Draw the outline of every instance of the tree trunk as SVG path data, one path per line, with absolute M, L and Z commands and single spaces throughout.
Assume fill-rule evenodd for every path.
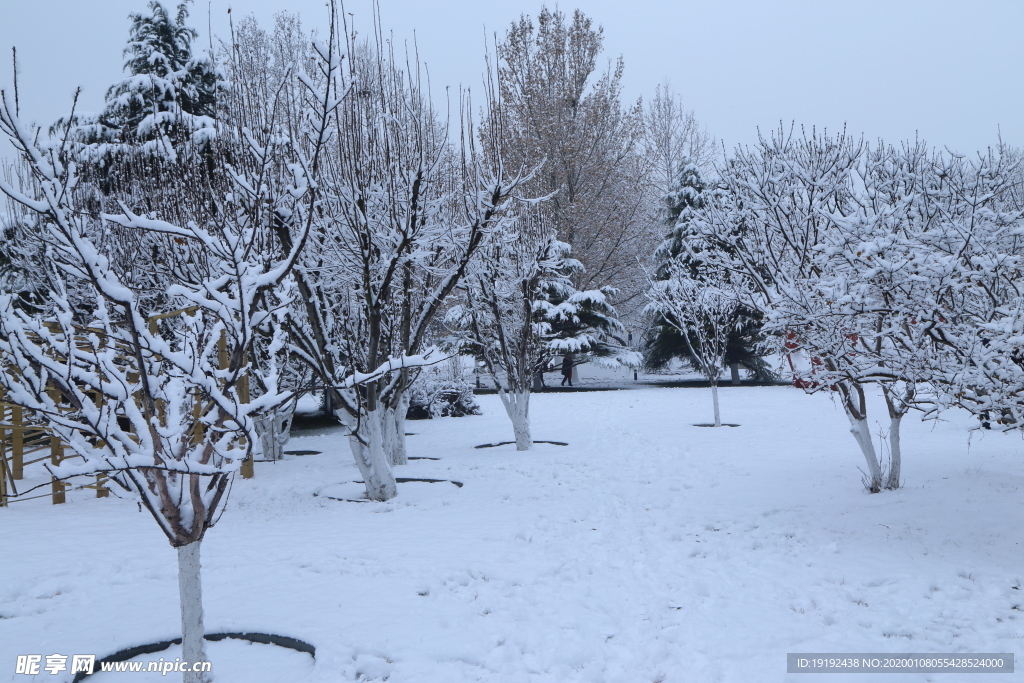
M 890 428 L 888 436 L 890 451 L 890 461 L 888 473 L 885 484 L 885 488 L 889 490 L 894 490 L 900 488 L 901 466 L 901 455 L 900 430 L 903 414 L 894 415 L 890 420 Z
M 499 394 L 513 426 L 517 450 L 522 451 L 529 450 L 533 448 L 529 417 L 529 405 L 530 391 L 524 391 L 512 393 L 501 390 Z
M 187 545 L 177 548 L 178 564 L 179 591 L 182 626 L 182 660 L 191 664 L 207 661 L 204 639 L 205 632 L 203 618 L 200 553 L 201 541 L 195 541 Z M 183 673 L 183 683 L 207 683 L 211 680 L 207 673 L 187 671 Z
M 281 460 L 283 456 L 283 450 L 290 437 L 290 427 L 294 412 L 295 402 L 290 402 L 269 412 L 263 417 L 256 420 L 256 428 L 260 438 L 264 460 Z
M 740 384 L 739 363 L 730 363 L 731 380 L 731 384 L 735 386 Z
M 405 427 L 407 414 L 409 407 L 410 399 L 408 391 L 403 391 L 402 396 L 399 400 L 394 419 L 395 427 L 395 441 L 394 464 L 399 465 L 403 465 L 408 464 L 407 445 Z
M 397 461 L 398 456 L 397 449 L 397 423 L 396 425 L 397 411 L 393 408 L 387 408 L 382 410 L 382 423 L 381 427 L 382 437 L 382 446 L 389 464 L 393 467 L 399 464 Z
M 867 418 L 855 416 L 851 411 L 847 410 L 847 414 L 850 420 L 851 432 L 861 449 L 866 461 L 868 469 L 868 478 L 865 482 L 865 486 L 872 493 L 878 493 L 882 487 L 882 470 L 874 446 Z
M 882 487 L 882 468 L 875 450 L 867 419 L 868 415 L 865 395 L 862 384 L 849 380 L 840 380 L 833 388 L 841 393 L 843 406 L 851 425 L 851 433 L 857 442 L 864 456 L 868 470 L 863 482 L 870 493 L 878 493 Z
M 382 411 L 376 410 L 365 413 L 362 418 L 357 439 L 352 420 L 346 421 L 353 433 L 350 437 L 350 447 L 365 484 L 367 499 L 374 501 L 388 501 L 397 495 L 396 482 L 385 452 L 382 425 Z
M 717 382 L 712 382 L 711 385 L 713 397 L 714 417 L 714 427 L 720 427 L 721 425 L 718 391 L 718 386 Z
M 326 416 L 335 416 L 335 410 L 332 390 L 328 388 L 325 388 L 323 399 L 323 414 Z
M 390 408 L 384 411 L 382 430 L 384 447 L 388 462 L 391 466 L 408 465 L 405 435 L 405 412 L 408 408 L 408 401 L 404 396 L 399 402 L 397 408 Z
M 909 410 L 916 396 L 916 386 L 912 383 L 904 383 L 904 391 L 900 394 L 896 392 L 897 385 L 893 384 L 882 385 L 890 419 L 890 428 L 888 437 L 890 449 L 890 464 L 884 488 L 891 490 L 899 488 L 901 475 L 901 422 L 903 417 Z

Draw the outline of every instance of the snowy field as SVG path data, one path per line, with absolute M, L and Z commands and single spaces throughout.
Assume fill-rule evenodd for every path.
M 708 390 L 651 388 L 622 391 L 537 395 L 533 399 L 534 438 L 569 442 L 520 455 L 510 446 L 475 450 L 473 445 L 511 439 L 511 427 L 495 396 L 480 396 L 484 416 L 408 422 L 410 455 L 440 460 L 416 460 L 396 473 L 399 477 L 445 479 L 464 483 L 399 483 L 399 498 L 388 503 L 340 502 L 324 496 L 357 494 L 357 472 L 339 430 L 296 436 L 287 448 L 324 451 L 275 463 L 257 463 L 256 479 L 236 482 L 224 517 L 202 544 L 207 631 L 260 631 L 292 636 L 316 645 L 316 656 L 230 640 L 208 645 L 217 683 L 386 680 L 391 683 L 534 682 L 844 681 L 1011 681 L 1012 674 L 787 675 L 786 652 L 1016 652 L 1024 641 L 1023 444 L 1019 435 L 978 434 L 968 443 L 969 418 L 956 413 L 938 425 L 904 421 L 904 490 L 868 496 L 859 483 L 862 460 L 841 410 L 825 398 L 782 387 L 721 389 L 723 420 L 743 426 L 717 429 L 692 427 L 711 418 Z M 121 648 L 180 636 L 175 555 L 150 516 L 129 500 L 94 500 L 80 492 L 62 507 L 43 499 L 15 504 L 0 514 L 0 681 L 65 681 L 70 675 L 13 675 L 16 654 L 109 654 Z M 88 681 L 170 681 L 179 675 L 105 674 Z M 176 657 L 174 648 L 140 660 Z

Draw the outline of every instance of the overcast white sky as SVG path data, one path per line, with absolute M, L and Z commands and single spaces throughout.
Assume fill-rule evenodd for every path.
M 576 6 L 604 26 L 606 55 L 625 57 L 627 98 L 648 97 L 658 83 L 668 79 L 709 130 L 728 146 L 756 140 L 757 128 L 770 129 L 783 120 L 836 129 L 846 123 L 850 131 L 894 141 L 919 135 L 928 142 L 964 153 L 994 144 L 1000 127 L 1004 141 L 1024 146 L 1024 3 L 1020 0 L 720 0 L 641 2 L 622 0 L 583 0 L 559 4 L 569 14 Z M 18 46 L 23 117 L 45 123 L 67 112 L 74 87 L 83 87 L 83 110 L 100 110 L 106 88 L 120 78 L 128 12 L 143 10 L 146 0 L 0 0 L 0 86 L 10 88 L 10 46 Z M 445 84 L 478 86 L 483 68 L 484 33 L 501 32 L 522 13 L 537 14 L 541 2 L 486 4 L 461 0 L 380 0 L 383 22 L 400 40 L 417 35 L 421 57 L 430 68 L 435 93 Z M 324 0 L 200 0 L 192 7 L 192 24 L 200 29 L 204 46 L 210 22 L 216 35 L 227 35 L 227 7 L 237 16 L 254 13 L 268 26 L 274 13 L 283 9 L 299 12 L 308 28 L 322 23 L 327 11 Z M 348 0 L 346 8 L 362 27 L 370 28 L 369 0 Z

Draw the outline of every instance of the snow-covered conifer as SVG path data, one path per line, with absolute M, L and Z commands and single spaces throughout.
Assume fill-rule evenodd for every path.
M 508 222 L 495 231 L 483 249 L 463 287 L 461 302 L 450 310 L 446 320 L 449 326 L 459 334 L 464 346 L 483 360 L 513 426 L 517 450 L 532 449 L 529 413 L 530 395 L 535 375 L 544 370 L 554 356 L 569 356 L 579 363 L 589 356 L 600 362 L 636 365 L 640 359 L 613 336 L 623 330 L 605 290 L 577 291 L 571 275 L 583 266 L 570 257 L 570 245 L 557 240 L 553 230 L 547 227 L 542 215 L 530 208 L 523 208 L 517 220 Z
M 179 4 L 174 9 L 163 0 L 148 0 L 148 12 L 132 13 L 128 42 L 124 50 L 126 77 L 108 89 L 104 108 L 98 116 L 75 118 L 73 136 L 77 149 L 73 150 L 78 160 L 96 166 L 97 175 L 103 177 L 114 157 L 129 150 L 165 155 L 172 154 L 182 145 L 193 144 L 204 145 L 215 134 L 218 102 L 226 86 L 222 75 L 213 63 L 211 55 L 196 54 L 191 45 L 198 32 L 186 24 L 189 0 Z M 65 122 L 61 121 L 53 127 L 57 132 Z

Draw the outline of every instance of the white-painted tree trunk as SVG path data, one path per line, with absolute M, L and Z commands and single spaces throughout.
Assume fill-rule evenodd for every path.
M 891 490 L 898 489 L 901 484 L 901 422 L 903 417 L 912 406 L 916 396 L 916 384 L 904 382 L 901 386 L 899 383 L 882 385 L 890 419 L 890 427 L 888 435 L 890 450 L 890 459 L 889 470 L 886 477 L 885 488 Z
M 383 427 L 384 411 L 376 410 L 364 413 L 359 425 L 358 439 L 355 434 L 349 437 L 351 450 L 364 481 L 367 498 L 374 501 L 386 501 L 397 496 L 397 486 L 384 448 Z M 354 433 L 354 420 L 350 417 L 344 421 Z
M 201 541 L 197 541 L 177 548 L 179 588 L 182 628 L 182 659 L 190 664 L 207 661 L 204 638 L 205 632 L 203 617 L 200 552 Z M 208 683 L 211 679 L 207 673 L 188 671 L 183 673 L 183 683 Z
M 404 465 L 408 463 L 406 432 L 406 418 L 410 402 L 410 396 L 406 390 L 398 404 L 395 417 L 395 452 L 396 464 Z
M 279 460 L 283 458 L 284 448 L 290 437 L 290 427 L 294 412 L 295 402 L 289 402 L 269 412 L 256 420 L 256 428 L 259 435 L 263 453 L 263 460 Z
M 889 468 L 885 484 L 885 489 L 894 490 L 900 488 L 901 466 L 901 454 L 900 431 L 901 423 L 903 415 L 899 414 L 890 418 L 890 427 L 888 435 L 888 439 L 890 451 L 890 459 Z
M 712 383 L 712 388 L 714 412 L 714 427 L 721 427 L 720 409 L 719 405 L 718 388 L 717 383 Z
M 399 458 L 397 438 L 397 431 L 396 410 L 392 408 L 382 409 L 382 438 L 383 448 L 389 465 L 394 466 L 407 463 L 399 462 Z
M 851 432 L 860 447 L 868 468 L 868 480 L 865 485 L 871 493 L 878 493 L 882 487 L 882 475 L 881 466 L 877 456 L 867 419 L 855 417 L 848 409 L 847 413 L 851 426 Z
M 391 466 L 408 465 L 408 459 L 406 447 L 405 426 L 405 417 L 408 410 L 409 398 L 406 393 L 399 401 L 397 408 L 385 410 L 383 429 L 384 446 L 388 461 Z
M 500 391 L 499 395 L 513 426 L 517 450 L 522 451 L 529 450 L 533 448 L 529 416 L 530 391 L 510 392 Z

